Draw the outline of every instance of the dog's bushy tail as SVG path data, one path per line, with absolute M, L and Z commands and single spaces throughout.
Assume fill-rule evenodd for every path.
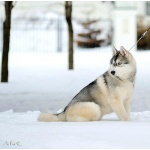
M 40 114 L 38 118 L 38 121 L 43 122 L 53 122 L 62 121 L 66 121 L 65 117 L 65 113 L 63 112 L 59 114 L 42 113 Z

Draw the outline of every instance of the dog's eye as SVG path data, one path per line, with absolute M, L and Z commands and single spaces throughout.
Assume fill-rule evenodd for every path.
M 123 63 L 119 62 L 118 61 L 118 65 L 121 65 Z

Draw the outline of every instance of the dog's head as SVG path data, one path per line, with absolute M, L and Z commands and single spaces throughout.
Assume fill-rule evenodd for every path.
M 136 70 L 136 63 L 131 53 L 128 51 L 122 46 L 121 46 L 119 52 L 114 46 L 113 51 L 113 56 L 110 61 L 110 67 L 109 72 L 111 76 L 116 77 L 123 80 L 126 79 L 128 79 L 134 76 L 135 76 Z

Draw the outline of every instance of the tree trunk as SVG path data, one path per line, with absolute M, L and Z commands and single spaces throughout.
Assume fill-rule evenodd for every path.
M 68 27 L 68 32 L 69 42 L 69 46 L 68 53 L 69 51 L 68 59 L 69 57 L 68 61 L 69 59 L 69 64 L 68 69 L 73 69 L 74 66 L 73 61 L 73 34 L 72 19 L 72 2 L 70 1 L 66 1 L 65 4 L 65 9 L 66 19 Z
M 10 1 L 5 1 L 5 20 L 3 24 L 3 44 L 2 59 L 2 65 L 1 78 L 1 82 L 8 82 L 8 56 L 9 52 L 10 38 L 11 21 L 11 15 L 12 5 L 13 7 L 12 3 L 14 2 Z

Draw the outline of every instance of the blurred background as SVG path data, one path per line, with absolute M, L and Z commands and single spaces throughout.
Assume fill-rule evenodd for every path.
M 56 111 L 64 108 L 67 103 L 86 85 L 108 69 L 109 65 L 109 61 L 112 55 L 112 44 L 118 49 L 123 46 L 128 50 L 135 44 L 140 35 L 146 31 L 150 26 L 150 1 L 95 1 L 82 2 L 78 1 L 69 2 L 67 3 L 63 1 L 25 1 L 16 1 L 11 3 L 11 10 L 5 2 L 0 1 L 0 51 L 3 59 L 4 51 L 8 54 L 7 62 L 8 68 L 6 69 L 7 77 L 3 77 L 3 70 L 1 73 L 0 96 L 0 111 L 5 111 L 9 109 L 16 111 L 38 110 L 43 111 Z M 149 94 L 150 91 L 149 86 L 150 81 L 149 77 L 150 73 L 148 69 L 150 51 L 150 31 L 144 39 L 143 39 L 134 47 L 132 51 L 135 57 L 138 61 L 138 69 L 137 84 L 132 105 L 132 111 L 141 111 L 150 109 Z M 9 28 L 6 24 L 6 18 L 9 18 L 10 11 L 11 13 L 10 42 L 4 42 L 4 29 L 8 30 Z M 9 46 L 9 52 L 6 48 L 8 44 Z
M 74 44 L 79 47 L 86 48 L 91 48 L 111 45 L 113 43 L 117 45 L 118 44 L 115 38 L 120 38 L 116 36 L 124 36 L 124 34 L 131 34 L 131 41 L 136 41 L 132 39 L 139 37 L 149 27 L 150 17 L 150 1 L 127 2 L 119 1 L 107 2 L 103 1 L 93 2 L 79 2 L 72 1 L 72 19 L 74 34 Z M 11 40 L 10 47 L 11 51 L 41 51 L 58 52 L 65 51 L 68 45 L 67 26 L 65 18 L 65 2 L 61 1 L 48 1 L 50 2 L 38 1 L 39 2 L 34 1 L 26 2 L 19 1 L 15 2 L 15 6 L 12 10 L 11 35 Z M 3 23 L 5 14 L 4 7 L 4 2 L 1 2 L 0 9 L 0 45 L 2 50 L 2 37 Z M 150 40 L 150 34 L 148 34 L 145 39 L 140 41 L 137 46 L 138 50 L 145 49 L 150 49 L 149 38 Z M 130 47 L 135 43 L 131 43 Z M 116 29 L 120 27 L 120 30 Z M 120 44 L 124 44 L 123 42 Z

